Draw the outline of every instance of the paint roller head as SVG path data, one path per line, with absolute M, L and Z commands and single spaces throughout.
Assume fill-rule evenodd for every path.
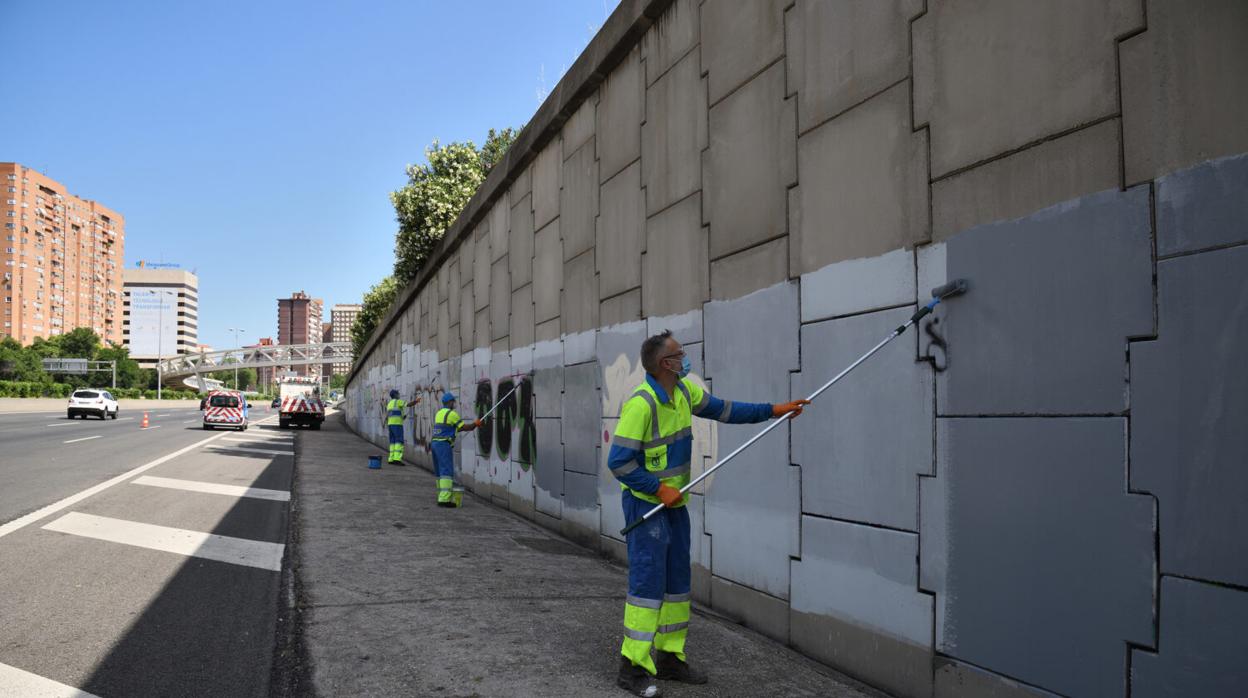
M 969 288 L 968 282 L 964 279 L 955 279 L 941 286 L 932 289 L 931 292 L 932 297 L 942 300 L 966 293 Z

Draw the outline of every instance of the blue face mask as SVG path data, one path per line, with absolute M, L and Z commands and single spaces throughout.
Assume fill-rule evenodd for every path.
M 685 378 L 691 371 L 691 362 L 687 355 L 681 358 L 681 367 L 676 373 L 679 378 Z

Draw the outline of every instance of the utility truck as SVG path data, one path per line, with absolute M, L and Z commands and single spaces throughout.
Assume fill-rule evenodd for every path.
M 320 398 L 318 379 L 311 377 L 290 376 L 279 379 L 279 395 L 280 401 L 279 428 L 285 429 L 293 425 L 301 425 L 314 429 L 320 429 L 325 417 L 324 405 Z

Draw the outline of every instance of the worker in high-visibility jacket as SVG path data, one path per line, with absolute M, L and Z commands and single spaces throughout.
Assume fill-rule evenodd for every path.
M 609 453 L 609 470 L 621 482 L 624 518 L 628 524 L 639 519 L 656 504 L 662 503 L 666 509 L 629 533 L 627 544 L 629 563 L 629 586 L 624 618 L 624 636 L 617 684 L 638 696 L 652 697 L 660 694 L 655 678 L 694 683 L 706 683 L 706 673 L 687 664 L 685 644 L 690 615 L 691 568 L 690 563 L 691 532 L 685 496 L 678 491 L 691 480 L 692 415 L 732 424 L 754 423 L 801 413 L 807 399 L 780 404 L 732 402 L 715 397 L 687 378 L 691 364 L 680 344 L 667 331 L 646 339 L 641 348 L 641 359 L 647 378 L 624 404 Z
M 384 417 L 388 432 L 389 444 L 389 454 L 387 463 L 397 465 L 403 465 L 404 433 L 403 429 L 404 417 L 404 410 L 414 406 L 419 401 L 418 397 L 414 402 L 410 403 L 399 398 L 399 391 L 392 389 L 389 393 L 390 400 L 385 404 Z
M 431 445 L 437 481 L 437 506 L 455 507 L 452 492 L 454 476 L 453 445 L 458 432 L 469 432 L 481 426 L 481 420 L 465 423 L 455 410 L 456 396 L 449 392 L 442 395 L 443 406 L 435 415 Z

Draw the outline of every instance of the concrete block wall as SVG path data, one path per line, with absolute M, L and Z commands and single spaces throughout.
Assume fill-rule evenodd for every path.
M 486 427 L 457 446 L 459 479 L 482 497 L 584 544 L 623 558 L 619 488 L 604 463 L 621 404 L 643 378 L 637 352 L 645 336 L 669 327 L 686 347 L 698 381 L 723 398 L 775 402 L 807 395 L 911 315 L 933 286 L 964 276 L 972 287 L 848 376 L 796 422 L 776 431 L 698 487 L 691 498 L 695 599 L 833 667 L 899 696 L 1231 696 L 1248 686 L 1248 468 L 1248 372 L 1240 355 L 1248 334 L 1248 5 L 1234 0 L 871 0 L 624 0 L 541 107 L 358 359 L 348 388 L 347 419 L 380 445 L 382 396 L 393 387 L 423 399 L 408 433 L 421 460 L 441 392 L 455 391 L 467 416 L 521 385 Z M 700 473 L 756 431 L 697 420 L 693 472 Z

